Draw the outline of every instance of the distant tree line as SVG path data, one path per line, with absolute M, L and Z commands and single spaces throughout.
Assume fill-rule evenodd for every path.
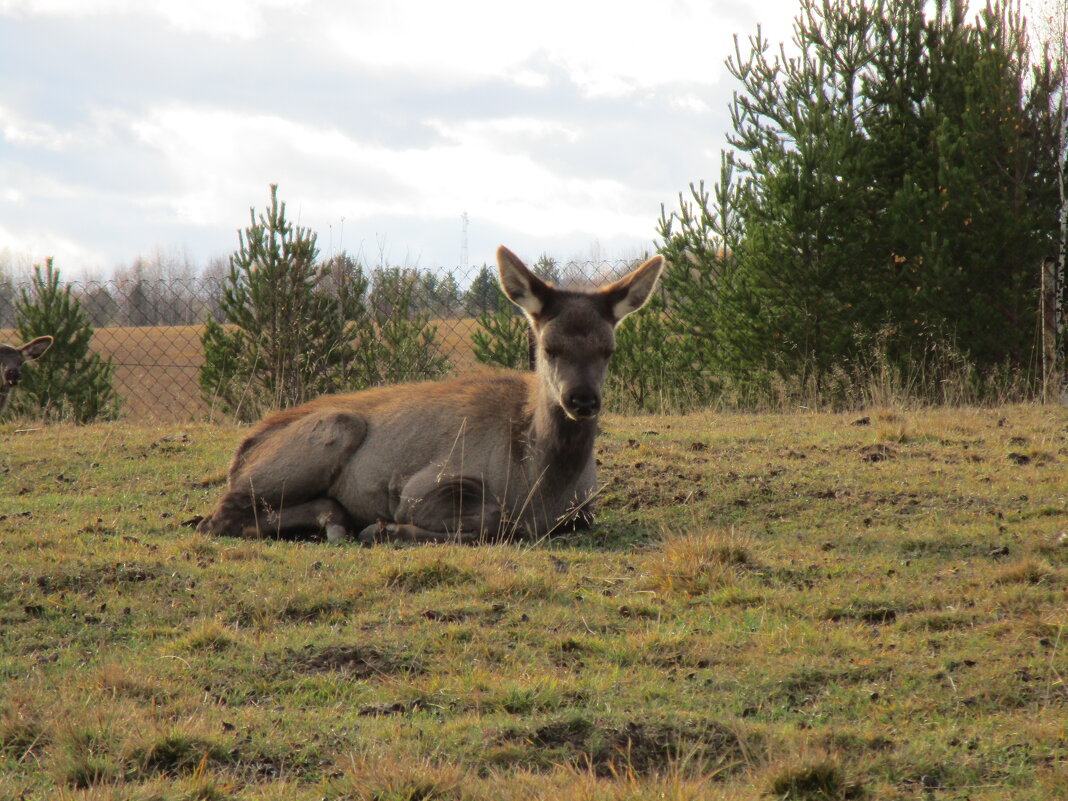
M 213 259 L 201 272 L 191 265 L 180 271 L 168 270 L 166 261 L 139 259 L 129 267 L 120 268 L 108 279 L 93 278 L 66 282 L 95 327 L 132 326 L 171 326 L 204 324 L 210 319 L 220 323 L 226 322 L 223 301 L 228 268 L 226 259 Z M 496 268 L 485 265 L 471 270 L 475 277 L 468 283 L 462 271 L 390 266 L 365 266 L 348 253 L 341 253 L 323 262 L 324 268 L 331 264 L 359 264 L 359 270 L 366 278 L 365 294 L 368 307 L 388 312 L 395 302 L 394 297 L 401 288 L 410 293 L 407 305 L 410 314 L 427 313 L 437 319 L 454 319 L 473 316 L 496 307 Z M 15 317 L 14 304 L 20 287 L 31 279 L 18 280 L 0 267 L 0 328 L 13 328 Z

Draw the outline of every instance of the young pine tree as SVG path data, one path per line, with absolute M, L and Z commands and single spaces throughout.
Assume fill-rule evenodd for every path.
M 359 321 L 354 332 L 356 337 L 355 356 L 349 367 L 351 383 L 359 387 L 438 378 L 448 371 L 449 363 L 439 347 L 438 326 L 432 322 L 434 316 L 430 309 L 421 306 L 418 291 L 423 284 L 420 272 L 409 269 L 377 267 L 372 276 L 366 312 Z
M 26 371 L 12 403 L 16 414 L 44 417 L 51 420 L 82 423 L 118 417 L 120 399 L 114 389 L 114 368 L 110 360 L 90 351 L 93 329 L 87 313 L 69 286 L 61 286 L 59 272 L 48 258 L 44 271 L 37 265 L 29 290 L 24 287 L 15 303 L 17 337 L 24 341 L 47 334 L 55 339 L 47 355 Z
M 532 368 L 529 335 L 529 325 L 525 316 L 510 302 L 505 299 L 498 287 L 497 292 L 501 295 L 493 311 L 484 311 L 476 317 L 477 328 L 472 332 L 471 339 L 473 352 L 477 361 L 483 364 L 511 369 L 525 369 Z
M 256 419 L 268 409 L 293 406 L 344 385 L 347 367 L 354 360 L 355 319 L 362 318 L 362 287 L 356 292 L 346 290 L 344 278 L 326 281 L 330 270 L 316 266 L 316 235 L 308 229 L 294 225 L 287 219 L 285 204 L 277 199 L 277 185 L 271 185 L 271 207 L 258 215 L 250 209 L 250 224 L 239 236 L 239 249 L 231 255 L 220 306 L 228 326 L 209 320 L 202 338 L 206 358 L 199 378 L 205 400 L 226 413 L 244 420 Z

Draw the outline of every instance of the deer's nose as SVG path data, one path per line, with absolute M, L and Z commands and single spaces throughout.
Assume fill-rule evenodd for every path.
M 577 391 L 569 394 L 567 398 L 569 409 L 574 416 L 578 418 L 587 418 L 595 416 L 599 411 L 601 401 L 598 394 L 590 391 Z
M 18 368 L 9 368 L 4 371 L 4 382 L 10 385 L 14 385 L 18 383 L 22 374 Z

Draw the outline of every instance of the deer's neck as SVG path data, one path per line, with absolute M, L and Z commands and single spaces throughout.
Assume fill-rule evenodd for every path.
M 559 406 L 549 398 L 540 384 L 534 394 L 528 441 L 534 468 L 554 484 L 558 482 L 567 483 L 584 470 L 593 455 L 594 442 L 598 429 L 597 418 L 579 421 L 570 419 Z
M 5 383 L 0 383 L 0 415 L 2 415 L 6 409 L 10 396 L 12 387 Z

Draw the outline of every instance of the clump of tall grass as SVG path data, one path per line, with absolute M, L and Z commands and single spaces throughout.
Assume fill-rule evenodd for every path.
M 953 339 L 928 337 L 905 357 L 896 359 L 892 356 L 888 332 L 881 332 L 872 338 L 850 363 L 834 366 L 824 381 L 822 408 L 843 409 L 879 407 L 982 406 L 1034 401 L 1036 391 L 1031 379 L 1025 371 L 1006 363 L 981 371 Z
M 28 705 L 17 703 L 12 704 L 0 711 L 0 755 L 10 755 L 21 759 L 49 742 L 49 731 L 42 714 Z
M 747 544 L 732 530 L 711 529 L 694 533 L 666 536 L 657 549 L 647 555 L 644 562 L 648 586 L 660 593 L 698 595 L 733 584 L 739 571 L 753 562 Z
M 458 800 L 464 797 L 463 787 L 471 777 L 466 770 L 456 765 L 442 764 L 424 757 L 408 757 L 373 748 L 351 755 L 349 764 L 330 783 L 331 797 L 350 799 L 354 801 L 403 801 L 409 799 L 434 799 L 438 801 Z
M 824 757 L 774 766 L 769 771 L 771 775 L 768 791 L 772 797 L 789 801 L 859 801 L 868 796 L 862 787 L 849 781 L 837 760 L 829 757 Z
M 711 408 L 723 411 L 780 412 L 797 410 L 844 411 L 871 408 L 923 408 L 937 406 L 993 406 L 1036 401 L 1039 396 L 1033 377 L 1027 370 L 1006 363 L 982 371 L 953 340 L 929 336 L 905 356 L 895 355 L 889 331 L 861 340 L 852 359 L 826 367 L 811 360 L 799 367 L 747 369 L 743 374 L 733 375 L 727 370 L 682 367 L 649 359 L 638 366 L 611 363 L 605 398 L 613 411 L 629 414 L 644 412 L 667 414 Z M 632 386 L 634 374 L 643 375 L 640 395 Z M 640 354 L 624 354 L 624 359 L 644 359 Z
M 994 582 L 998 584 L 1032 584 L 1051 583 L 1057 579 L 1059 573 L 1045 561 L 1032 558 L 1026 558 L 1020 561 L 1006 565 L 994 572 Z

